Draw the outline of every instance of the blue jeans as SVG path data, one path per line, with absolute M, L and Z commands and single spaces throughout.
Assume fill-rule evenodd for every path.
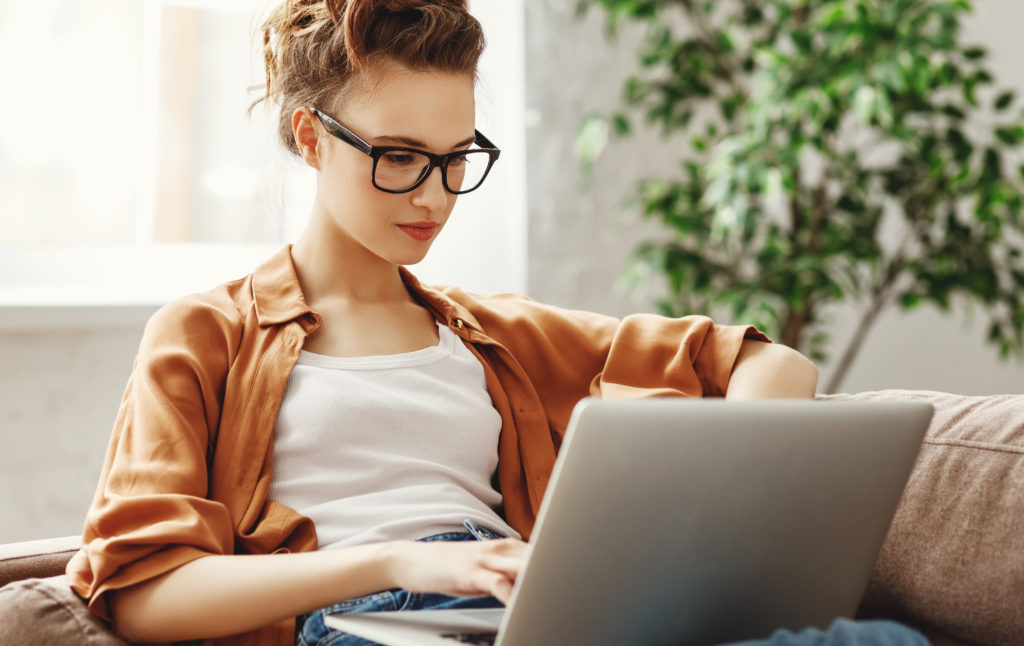
M 454 597 L 442 594 L 414 593 L 400 589 L 390 589 L 339 603 L 298 618 L 297 623 L 296 646 L 380 646 L 374 642 L 325 627 L 324 616 L 330 614 L 346 614 L 375 611 L 482 608 L 500 608 L 504 605 L 495 597 Z M 425 542 L 490 540 L 504 537 L 495 532 L 467 521 L 467 532 L 456 532 L 433 535 L 419 540 Z
M 863 621 L 855 621 L 847 619 L 837 619 L 824 631 L 814 628 L 808 628 L 796 633 L 784 630 L 777 630 L 769 638 L 731 643 L 726 646 L 929 646 L 929 641 L 918 632 L 894 622 L 881 620 Z
M 399 589 L 391 589 L 339 603 L 297 618 L 296 646 L 380 646 L 375 642 L 327 628 L 323 622 L 326 614 L 345 614 L 375 611 L 503 607 L 495 597 L 455 597 L 438 594 L 413 593 Z M 724 646 L 929 646 L 929 642 L 919 633 L 897 623 L 888 621 L 857 621 L 838 619 L 824 631 L 810 627 L 797 633 L 780 629 L 767 638 L 733 643 Z M 420 541 L 457 541 L 488 540 L 503 537 L 496 533 L 467 521 L 467 533 L 457 532 L 434 535 Z

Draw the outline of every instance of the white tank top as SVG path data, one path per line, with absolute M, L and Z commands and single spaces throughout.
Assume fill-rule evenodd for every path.
M 447 327 L 439 325 L 439 345 L 404 354 L 347 358 L 319 355 L 303 350 L 290 375 L 275 425 L 274 470 L 269 497 L 314 520 L 321 549 L 400 539 L 410 540 L 448 531 L 464 531 L 465 519 L 509 536 L 520 537 L 496 512 L 502 498 L 490 482 L 496 467 L 501 418 L 492 405 L 481 363 Z

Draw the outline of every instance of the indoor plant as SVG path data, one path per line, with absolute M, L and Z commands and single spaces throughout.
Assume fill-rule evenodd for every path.
M 642 22 L 647 32 L 638 54 L 640 70 L 624 84 L 623 111 L 584 123 L 578 148 L 591 157 L 599 153 L 600 124 L 611 124 L 618 135 L 628 138 L 637 114 L 668 135 L 686 133 L 676 172 L 642 181 L 636 197 L 644 214 L 665 224 L 670 233 L 637 249 L 632 273 L 666 278 L 668 292 L 658 305 L 669 315 L 728 310 L 736 322 L 754 323 L 778 340 L 823 360 L 829 307 L 844 301 L 857 305 L 859 320 L 825 389 L 836 390 L 879 313 L 889 306 L 977 304 L 988 318 L 988 337 L 1002 355 L 1020 354 L 1024 348 L 1024 169 L 1012 160 L 1024 148 L 1024 123 L 1013 92 L 999 90 L 985 65 L 986 49 L 961 42 L 960 24 L 972 5 L 964 0 L 737 0 L 722 2 L 688 0 L 578 0 L 581 13 L 598 6 L 607 12 L 610 34 L 623 22 Z

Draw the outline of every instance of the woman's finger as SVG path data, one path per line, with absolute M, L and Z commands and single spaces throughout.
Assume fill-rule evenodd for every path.
M 494 585 L 491 590 L 490 594 L 506 605 L 509 603 L 513 586 L 513 583 L 507 579 L 502 578 L 496 580 Z
M 514 581 L 496 572 L 481 571 L 477 578 L 477 582 L 481 594 L 494 596 L 503 603 L 507 603 L 513 586 Z
M 484 558 L 482 562 L 483 567 L 500 573 L 510 578 L 514 581 L 524 564 L 525 560 L 524 556 L 513 556 L 489 555 Z

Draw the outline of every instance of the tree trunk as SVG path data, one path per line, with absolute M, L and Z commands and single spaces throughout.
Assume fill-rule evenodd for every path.
M 853 334 L 844 351 L 835 371 L 831 376 L 825 390 L 826 394 L 835 394 L 845 379 L 853 361 L 863 345 L 869 330 L 873 326 L 884 307 L 884 303 L 875 300 L 863 313 Z
M 879 283 L 871 290 L 873 297 L 861 316 L 853 335 L 846 347 L 835 371 L 830 378 L 825 391 L 829 394 L 834 394 L 842 384 L 856 356 L 859 352 L 871 327 L 873 326 L 881 312 L 888 306 L 895 290 L 896 283 L 906 264 L 901 253 L 887 264 L 883 272 L 883 276 Z
M 799 312 L 789 309 L 781 332 L 781 343 L 794 349 L 801 350 L 801 345 L 803 330 L 807 320 L 806 312 Z

